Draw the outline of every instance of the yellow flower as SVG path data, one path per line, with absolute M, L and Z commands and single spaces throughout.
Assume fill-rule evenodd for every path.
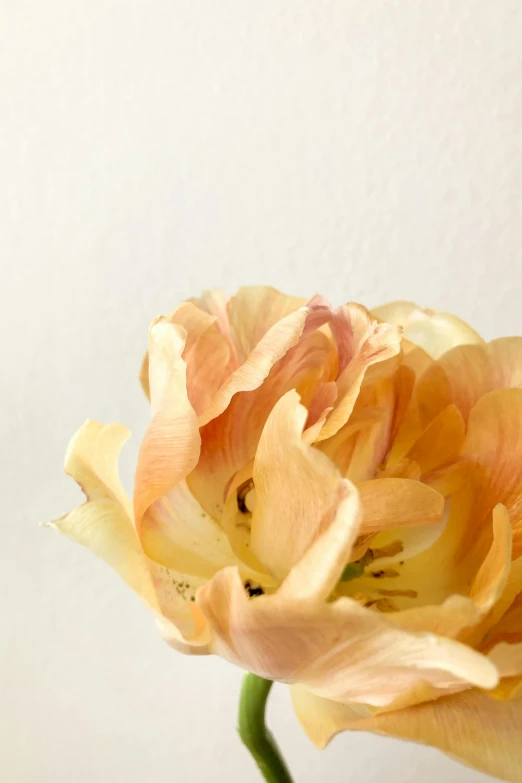
M 120 426 L 87 422 L 71 440 L 65 467 L 87 494 L 87 503 L 54 523 L 58 529 L 104 558 L 151 607 L 168 642 L 184 652 L 218 654 L 258 676 L 291 684 L 296 713 L 306 733 L 320 747 L 341 729 L 369 730 L 429 743 L 487 772 L 512 781 L 522 781 L 522 388 L 522 337 L 485 342 L 457 317 L 398 302 L 370 312 L 356 303 L 334 309 L 320 296 L 305 300 L 285 296 L 269 288 L 243 288 L 229 301 L 216 290 L 179 306 L 169 317 L 154 320 L 141 381 L 151 401 L 151 421 L 140 450 L 132 504 L 118 481 L 117 459 L 128 432 Z

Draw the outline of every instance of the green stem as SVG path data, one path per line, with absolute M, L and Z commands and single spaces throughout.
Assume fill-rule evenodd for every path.
M 273 736 L 266 726 L 265 721 L 266 702 L 273 683 L 254 674 L 247 674 L 244 679 L 241 692 L 239 708 L 239 723 L 238 727 L 240 738 L 253 757 L 265 779 L 269 783 L 292 783 L 292 779 Z

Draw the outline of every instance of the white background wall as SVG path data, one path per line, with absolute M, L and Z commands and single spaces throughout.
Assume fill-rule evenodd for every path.
M 0 779 L 6 783 L 143 783 L 258 780 L 233 731 L 240 673 L 216 659 L 185 659 L 162 644 L 146 611 L 105 565 L 80 548 L 37 525 L 77 505 L 81 493 L 62 473 L 63 456 L 69 437 L 86 417 L 125 422 L 135 433 L 122 462 L 127 487 L 149 412 L 136 380 L 150 318 L 204 287 L 267 282 L 300 295 L 320 290 L 337 302 L 355 298 L 370 305 L 399 296 L 457 312 L 489 336 L 522 332 L 522 154 L 522 4 L 515 0 L 5 0 L 0 3 L 0 71 L 1 433 L 2 519 L 0 552 L 1 610 Z M 344 735 L 322 754 L 308 743 L 295 721 L 283 686 L 275 691 L 269 715 L 298 781 L 477 782 L 487 779 L 431 751 L 365 735 Z

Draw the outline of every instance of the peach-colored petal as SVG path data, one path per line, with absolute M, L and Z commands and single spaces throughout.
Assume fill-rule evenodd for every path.
M 420 379 L 416 393 L 422 420 L 427 424 L 446 406 L 453 403 L 458 407 L 466 421 L 472 408 L 482 396 L 497 389 L 522 388 L 522 338 L 502 338 L 485 345 L 463 345 L 451 350 L 431 366 Z
M 286 597 L 296 600 L 326 600 L 333 591 L 346 565 L 350 560 L 350 556 L 359 531 L 360 505 L 358 494 L 354 486 L 349 481 L 341 481 L 340 499 L 335 516 L 331 523 L 309 548 L 284 580 L 277 593 L 282 600 Z
M 226 409 L 234 395 L 242 391 L 251 391 L 259 387 L 268 375 L 275 363 L 283 357 L 292 347 L 296 345 L 303 332 L 309 311 L 305 308 L 301 308 L 291 313 L 279 321 L 266 332 L 257 345 L 251 352 L 243 364 L 228 377 L 205 412 L 200 418 L 200 426 L 203 426 L 222 413 Z
M 141 446 L 136 473 L 134 497 L 135 518 L 138 530 L 144 513 L 156 500 L 165 495 L 197 464 L 200 447 L 200 439 L 196 415 L 188 399 L 186 387 L 186 365 L 182 357 L 185 341 L 185 334 L 182 327 L 171 324 L 164 317 L 153 322 L 150 331 L 149 353 L 150 359 L 151 421 Z
M 397 301 L 375 308 L 372 312 L 374 316 L 387 323 L 403 327 L 405 338 L 423 349 L 433 358 L 437 358 L 450 349 L 461 344 L 480 344 L 484 342 L 480 336 L 469 326 L 459 318 L 451 314 L 437 311 L 432 309 L 423 309 L 413 303 L 404 301 Z
M 343 310 L 345 323 L 341 331 L 344 336 L 350 328 L 351 344 L 347 345 L 343 342 L 339 342 L 343 358 L 346 363 L 344 368 L 340 367 L 340 373 L 336 381 L 338 388 L 338 398 L 333 410 L 328 417 L 317 440 L 324 440 L 333 436 L 347 421 L 353 409 L 367 370 L 374 365 L 378 365 L 398 355 L 400 351 L 401 329 L 385 324 L 378 324 L 366 309 L 359 305 L 349 304 Z M 371 378 L 374 383 L 379 377 L 379 372 Z M 387 374 L 391 374 L 394 369 L 390 367 Z
M 263 430 L 254 461 L 253 478 L 256 490 L 256 504 L 252 515 L 251 534 L 252 550 L 272 575 L 282 579 L 331 522 L 340 499 L 341 477 L 335 465 L 324 455 L 304 442 L 302 436 L 308 412 L 300 403 L 298 393 L 291 391 L 281 398 L 271 413 Z
M 240 288 L 234 296 L 229 300 L 227 308 L 230 324 L 233 330 L 240 359 L 244 362 L 268 331 L 285 317 L 305 306 L 307 300 L 303 298 L 288 296 L 269 286 L 249 286 Z
M 488 657 L 495 665 L 501 677 L 513 677 L 522 675 L 522 642 L 512 643 L 501 642 L 497 645 L 488 653 Z M 522 639 L 522 628 L 519 628 L 519 635 Z
M 421 525 L 436 524 L 442 519 L 444 507 L 444 499 L 440 494 L 426 485 L 414 480 L 397 478 L 382 478 L 357 484 L 362 507 L 362 514 L 361 533 L 377 532 L 392 527 L 403 527 L 413 525 Z
M 407 458 L 416 462 L 424 473 L 431 471 L 454 460 L 457 456 L 465 437 L 465 425 L 461 414 L 455 405 L 449 405 L 433 420 L 407 453 Z
M 461 449 L 461 454 L 473 467 L 474 498 L 473 511 L 476 521 L 462 545 L 464 547 L 470 543 L 470 536 L 480 541 L 481 535 L 480 521 L 487 518 L 497 503 L 502 503 L 509 510 L 514 533 L 513 544 L 513 558 L 522 554 L 522 538 L 520 531 L 522 520 L 522 462 L 520 458 L 522 451 L 522 389 L 504 389 L 489 393 L 480 399 L 471 412 L 465 441 Z
M 522 699 L 497 703 L 475 689 L 395 712 L 366 717 L 361 709 L 351 705 L 345 706 L 315 696 L 304 689 L 293 687 L 292 692 L 293 705 L 299 721 L 305 732 L 318 748 L 324 748 L 334 735 L 343 730 L 355 730 L 368 731 L 399 738 L 432 746 L 461 761 L 486 773 L 513 783 L 522 783 L 522 744 L 520 740 L 520 728 L 522 724 Z
M 509 515 L 505 507 L 500 504 L 493 509 L 493 541 L 489 551 L 474 579 L 470 591 L 470 596 L 479 607 L 482 612 L 486 612 L 491 609 L 505 590 L 510 575 L 512 552 L 512 530 Z
M 388 622 L 385 616 L 361 606 L 355 601 L 345 598 L 330 602 L 307 600 L 289 595 L 263 595 L 249 599 L 236 569 L 224 569 L 198 591 L 197 601 L 212 628 L 212 651 L 263 677 L 291 683 L 301 682 L 320 695 L 338 700 L 363 702 L 376 706 L 385 706 L 401 693 L 423 680 L 442 690 L 460 683 L 488 688 L 497 685 L 498 675 L 493 664 L 484 656 L 459 643 L 432 635 L 405 632 Z

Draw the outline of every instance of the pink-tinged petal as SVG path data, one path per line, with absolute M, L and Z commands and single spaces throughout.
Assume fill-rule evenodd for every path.
M 423 680 L 442 691 L 462 684 L 492 688 L 499 682 L 496 668 L 487 658 L 464 645 L 429 634 L 410 633 L 397 628 L 380 613 L 367 609 L 347 598 L 326 602 L 278 593 L 249 598 L 236 569 L 224 569 L 198 591 L 197 602 L 212 628 L 211 650 L 246 669 L 266 678 L 291 683 L 300 682 L 320 695 L 340 701 L 357 701 L 380 707 L 390 703 L 400 694 Z
M 349 481 L 342 481 L 339 504 L 334 518 L 329 526 L 314 542 L 284 580 L 279 589 L 278 594 L 281 599 L 288 598 L 294 600 L 326 600 L 332 593 L 341 576 L 344 568 L 349 561 L 352 550 L 358 535 L 361 512 L 358 494 L 354 486 Z
M 234 368 L 231 363 L 231 350 L 228 340 L 217 328 L 216 317 L 199 308 L 193 302 L 182 302 L 165 320 L 184 329 L 186 338 L 182 356 L 187 366 L 186 377 L 188 398 L 197 415 L 203 412 L 217 391 L 222 381 Z M 148 352 L 144 360 L 140 376 L 142 386 L 150 400 L 149 375 L 149 357 Z
M 303 332 L 309 311 L 304 307 L 288 315 L 269 329 L 249 355 L 245 362 L 226 379 L 205 412 L 200 418 L 200 426 L 203 426 L 224 412 L 233 396 L 239 392 L 252 391 L 258 388 L 267 377 L 273 367 L 291 348 L 297 344 Z
M 339 705 L 317 697 L 301 688 L 293 687 L 292 698 L 297 717 L 306 734 L 317 747 L 324 748 L 335 734 L 345 730 L 369 731 L 435 747 L 454 758 L 483 772 L 513 783 L 522 783 L 522 744 L 520 740 L 520 728 L 522 724 L 522 698 L 506 702 L 496 702 L 475 689 L 391 713 L 366 717 L 359 707 Z
M 284 578 L 294 564 L 298 562 L 313 542 L 327 529 L 333 518 L 340 499 L 341 487 L 341 477 L 335 465 L 324 455 L 304 442 L 302 436 L 308 412 L 300 403 L 298 394 L 292 390 L 279 400 L 269 417 L 261 435 L 254 462 L 253 477 L 256 493 L 256 504 L 252 515 L 251 534 L 251 545 L 254 553 L 272 575 L 280 579 Z
M 338 388 L 338 400 L 333 410 L 328 417 L 317 440 L 324 440 L 333 436 L 348 420 L 352 412 L 367 371 L 375 366 L 376 370 L 370 379 L 374 382 L 382 376 L 390 375 L 395 369 L 386 362 L 400 353 L 401 332 L 399 328 L 385 324 L 378 324 L 366 309 L 359 305 L 350 304 L 342 308 L 343 313 L 342 324 L 338 322 L 333 328 L 342 357 L 345 364 L 344 369 L 340 364 L 338 377 L 336 381 Z
M 456 316 L 431 309 L 423 309 L 411 302 L 397 301 L 378 307 L 371 312 L 382 321 L 402 327 L 404 331 L 404 337 L 424 350 L 433 358 L 437 358 L 453 347 L 464 344 L 483 344 L 483 340 L 472 328 Z
M 237 355 L 236 340 L 229 319 L 228 311 L 227 307 L 228 303 L 228 297 L 221 291 L 216 289 L 203 292 L 202 297 L 192 298 L 189 301 L 200 309 L 214 317 L 217 329 L 222 336 L 226 339 L 230 352 L 230 363 L 229 367 L 231 372 L 239 366 L 239 360 Z
M 152 323 L 150 333 L 149 352 L 150 360 L 151 420 L 140 450 L 135 481 L 134 504 L 136 524 L 139 529 L 144 512 L 157 500 L 166 494 L 194 468 L 198 460 L 200 448 L 200 439 L 196 415 L 188 399 L 186 385 L 186 365 L 182 357 L 185 341 L 185 334 L 182 327 L 171 324 L 165 319 L 161 318 Z
M 250 286 L 241 288 L 228 302 L 227 310 L 230 324 L 233 330 L 240 360 L 244 362 L 269 330 L 285 317 L 304 307 L 308 303 L 306 299 L 284 295 L 272 287 L 264 286 Z
M 444 499 L 440 494 L 423 483 L 409 479 L 393 478 L 383 478 L 364 482 L 357 485 L 362 507 L 361 533 L 375 533 L 389 528 L 436 524 L 441 521 L 444 509 Z

